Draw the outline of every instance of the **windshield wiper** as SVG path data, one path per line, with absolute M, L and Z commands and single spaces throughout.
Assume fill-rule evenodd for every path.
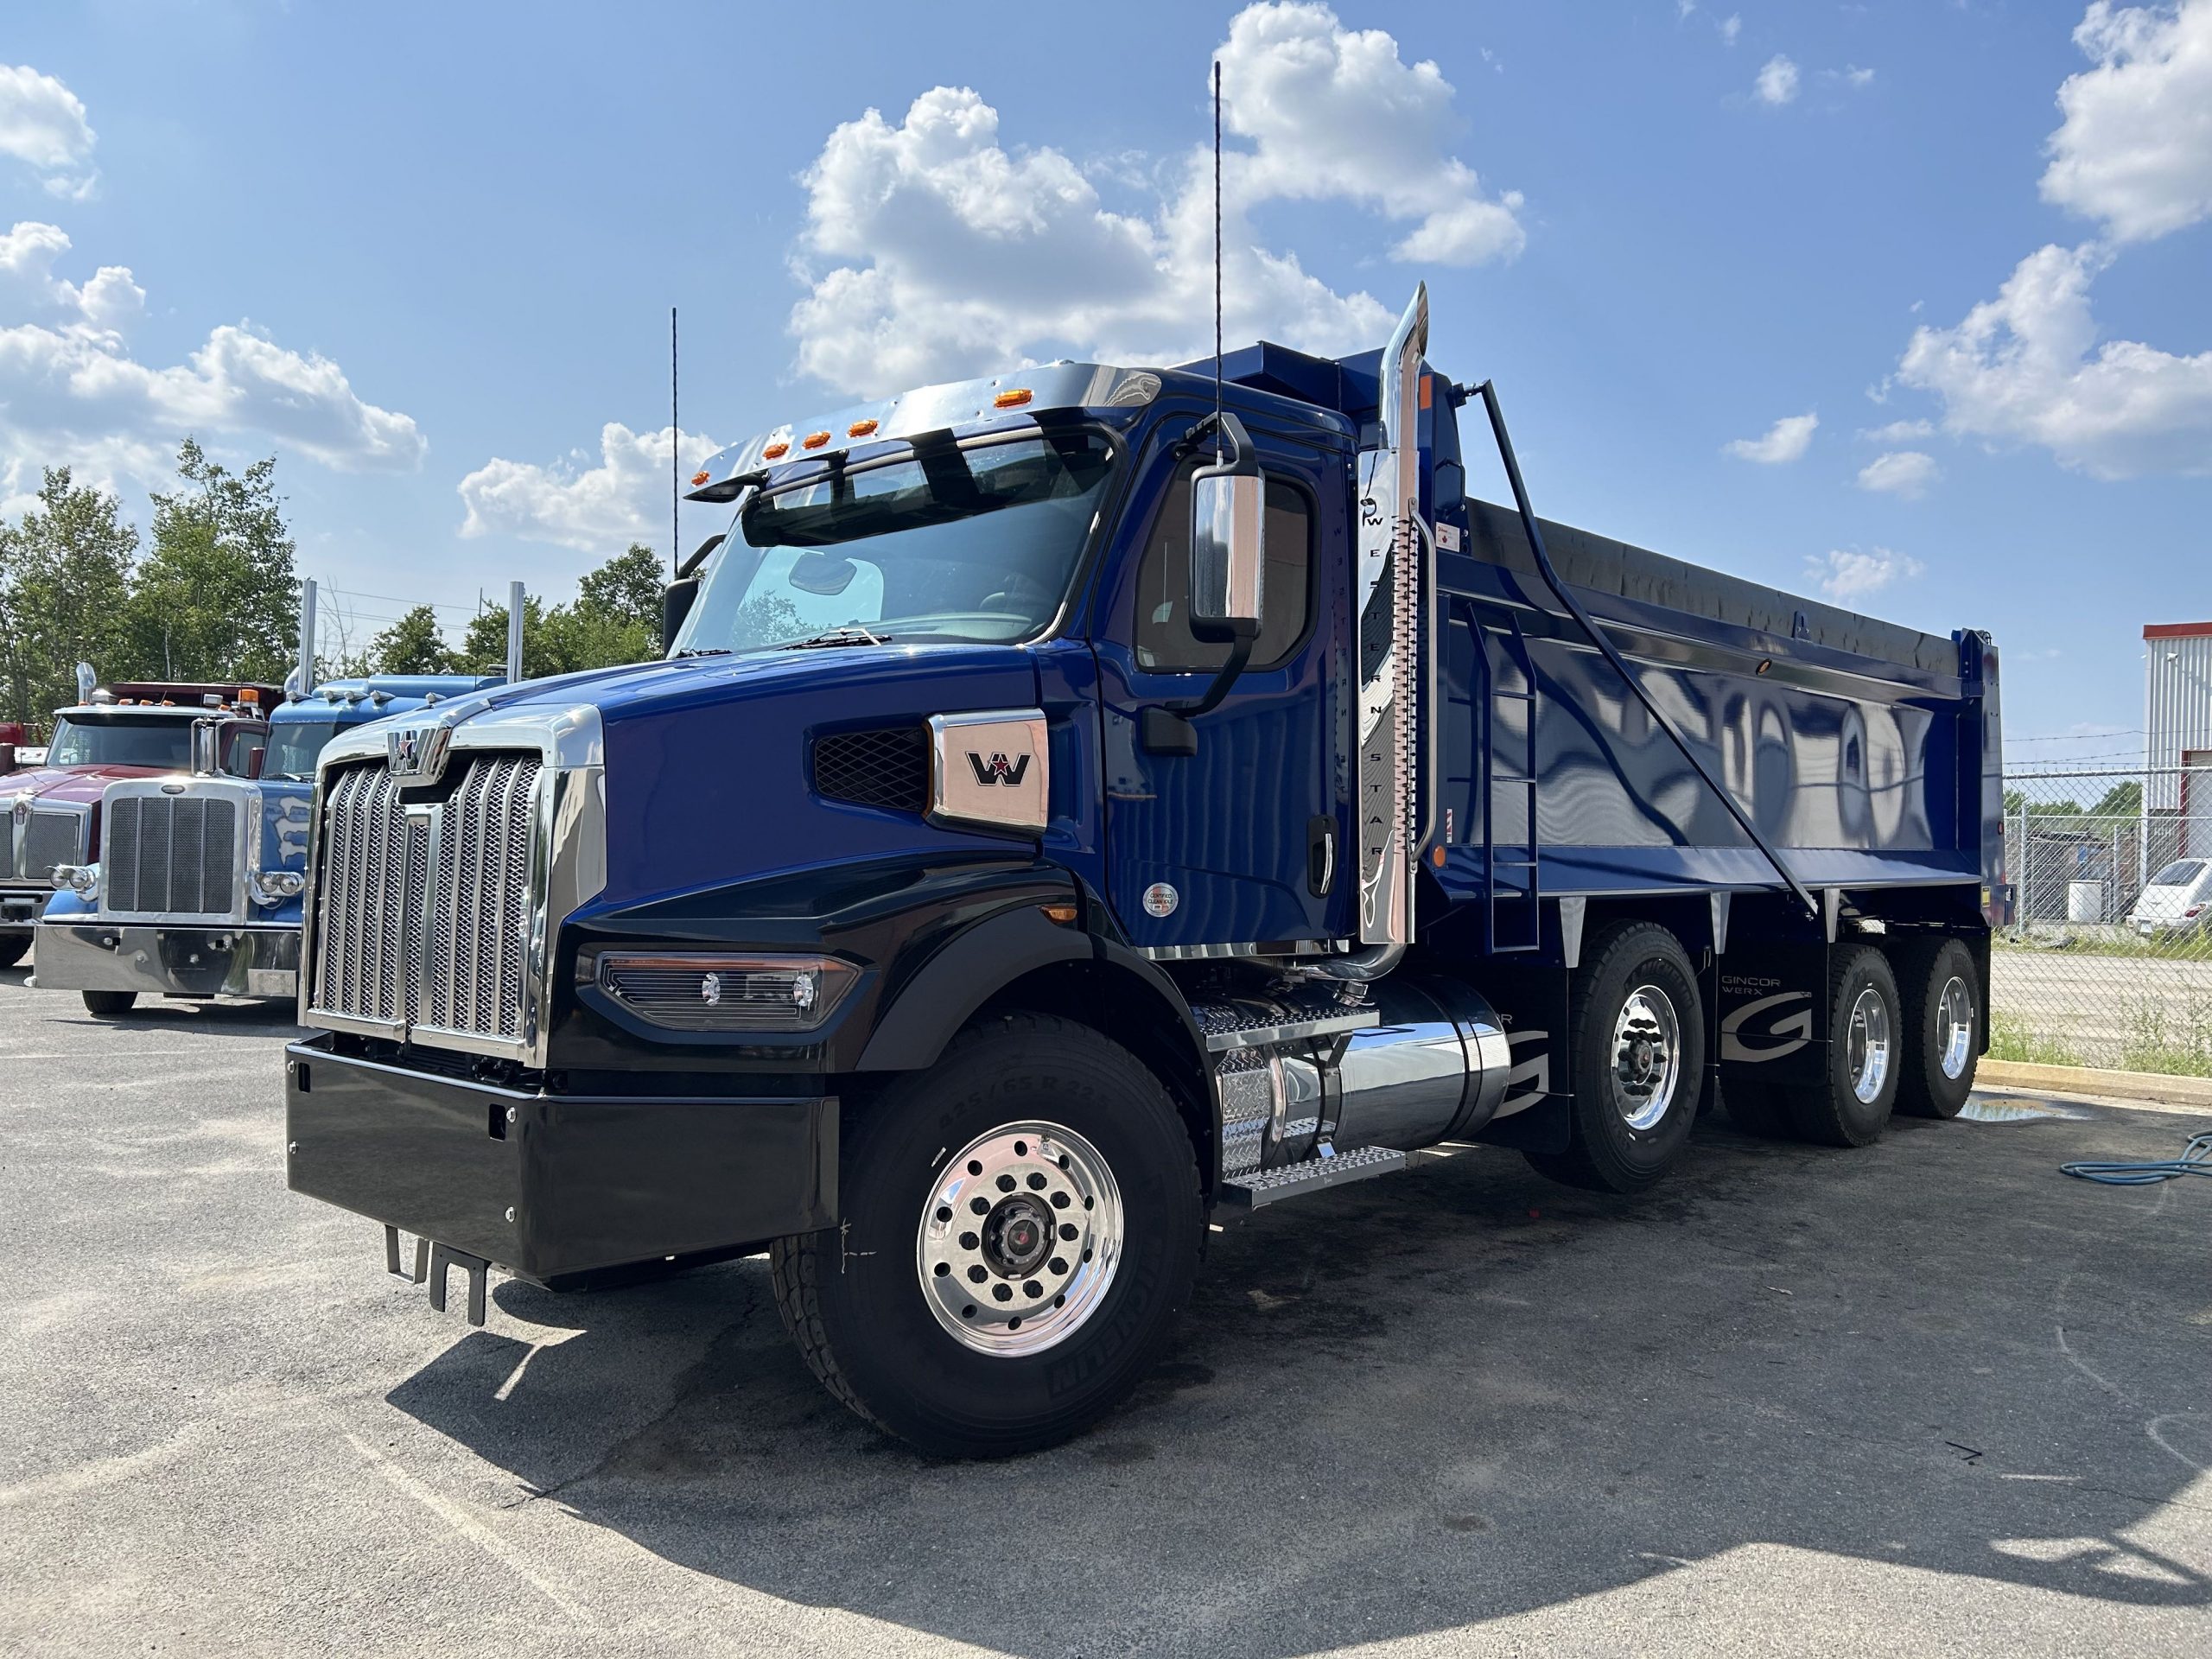
M 715 655 L 732 654 L 728 648 L 707 648 L 688 647 L 676 652 L 674 657 L 677 659 Z
M 809 638 L 787 643 L 777 649 L 797 650 L 861 645 L 876 645 L 889 643 L 893 636 L 874 634 L 863 626 L 855 624 L 832 629 Z

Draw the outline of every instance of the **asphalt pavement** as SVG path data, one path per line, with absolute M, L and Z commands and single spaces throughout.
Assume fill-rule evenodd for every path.
M 1132 1403 L 1082 1441 L 990 1466 L 928 1462 L 869 1431 L 818 1389 L 781 1332 L 759 1259 L 635 1288 L 564 1296 L 500 1281 L 480 1332 L 385 1274 L 376 1227 L 283 1191 L 280 1020 L 260 1007 L 153 1004 L 126 1026 L 95 1025 L 70 995 L 27 990 L 21 969 L 0 974 L 0 1653 L 26 1655 L 1114 1654 L 1806 1653 L 2203 1655 L 2212 1650 L 2212 1180 L 2107 1190 L 2060 1177 L 2065 1159 L 2166 1157 L 2212 1118 L 2107 1104 L 1986 1100 L 1987 1121 L 1902 1122 L 1878 1148 L 1855 1154 L 1750 1140 L 1707 1122 L 1672 1181 L 1634 1202 L 1554 1188 L 1509 1153 L 1478 1149 L 1290 1205 L 1217 1236 L 1176 1350 Z

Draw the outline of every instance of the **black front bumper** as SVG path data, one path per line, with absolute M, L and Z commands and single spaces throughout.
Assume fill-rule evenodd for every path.
M 0 890 L 0 934 L 27 935 L 35 929 L 52 893 L 52 888 L 16 887 Z
M 778 1236 L 836 1224 L 838 1104 L 834 1097 L 679 1097 L 549 1095 L 473 1084 L 334 1052 L 327 1035 L 287 1047 L 288 1186 L 545 1284 L 628 1263 L 759 1245 Z

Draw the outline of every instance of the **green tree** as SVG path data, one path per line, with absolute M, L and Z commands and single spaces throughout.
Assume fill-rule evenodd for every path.
M 658 553 L 634 542 L 626 551 L 581 578 L 575 609 L 638 625 L 657 637 L 661 622 L 667 575 Z
M 273 488 L 274 457 L 253 462 L 236 475 L 207 456 L 194 439 L 184 440 L 177 466 L 182 489 L 155 496 L 151 551 L 137 568 L 124 609 L 125 626 L 139 669 L 169 679 L 283 679 L 296 648 L 299 585 L 294 569 L 295 548 Z
M 391 674 L 441 674 L 456 671 L 456 656 L 444 640 L 431 604 L 416 605 L 372 640 L 368 652 L 375 671 Z M 504 659 L 505 642 L 503 629 L 498 652 Z
M 473 673 L 499 673 L 504 671 L 507 654 L 508 613 L 505 607 L 482 604 L 467 626 L 459 653 L 458 669 Z M 563 671 L 547 653 L 546 615 L 541 598 L 526 594 L 524 606 L 523 674 L 528 679 Z
M 124 606 L 138 543 L 137 531 L 122 518 L 118 498 L 97 487 L 75 486 L 69 467 L 46 468 L 36 506 L 16 525 L 0 524 L 0 699 L 4 699 L 7 717 L 42 727 L 54 709 L 76 702 L 75 664 L 84 660 L 111 678 L 130 673 Z
M 2115 817 L 2139 817 L 2142 810 L 2143 789 L 2140 781 L 2128 780 L 2113 786 L 2090 810 L 2092 816 Z

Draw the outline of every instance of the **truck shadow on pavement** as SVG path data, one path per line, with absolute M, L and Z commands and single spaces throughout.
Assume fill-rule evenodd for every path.
M 1878 1149 L 1851 1154 L 1749 1140 L 1707 1121 L 1676 1178 L 1642 1201 L 1573 1193 L 1543 1182 L 1509 1153 L 1473 1149 L 1402 1176 L 1329 1193 L 1217 1236 L 1176 1348 L 1133 1402 L 1086 1438 L 1053 1452 L 992 1465 L 925 1460 L 852 1419 L 817 1386 L 784 1335 L 760 1259 L 627 1290 L 561 1297 L 516 1281 L 496 1288 L 502 1321 L 543 1328 L 538 1342 L 474 1332 L 391 1394 L 390 1402 L 506 1470 L 533 1493 L 678 1564 L 768 1592 L 1013 1652 L 1189 1649 L 1274 1656 L 1453 1628 L 1605 1593 L 1763 1544 L 1841 1559 L 1854 1594 L 1886 1565 L 2144 1606 L 2205 1605 L 2212 1497 L 2212 1394 L 2203 1195 L 2094 1188 L 2056 1174 L 2068 1157 L 2168 1155 L 2185 1127 L 2152 1114 L 2100 1112 L 2085 1122 L 1901 1123 Z M 1837 1565 L 1796 1554 L 1761 1567 L 1770 1594 L 1834 1593 Z

